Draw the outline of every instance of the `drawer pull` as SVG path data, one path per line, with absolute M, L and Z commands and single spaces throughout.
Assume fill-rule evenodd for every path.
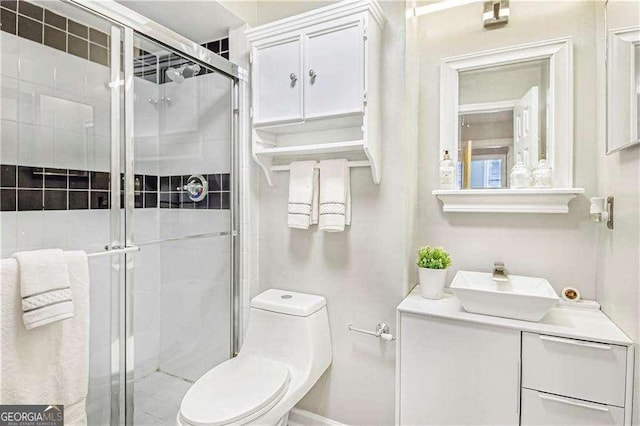
M 561 403 L 565 404 L 594 410 L 604 412 L 609 412 L 609 409 L 605 407 L 597 406 L 585 403 L 581 403 L 568 400 L 562 398 L 554 397 L 538 393 L 539 398 L 545 400 Z
M 570 344 L 578 346 L 587 347 L 597 349 L 608 350 L 612 349 L 610 345 L 576 340 L 543 335 L 539 335 L 539 338 L 542 340 L 554 342 Z

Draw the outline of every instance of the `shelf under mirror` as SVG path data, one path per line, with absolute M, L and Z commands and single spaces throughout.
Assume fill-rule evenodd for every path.
M 431 193 L 443 202 L 443 212 L 473 212 L 496 213 L 569 213 L 569 202 L 584 192 L 584 188 L 529 188 L 527 189 L 472 189 L 450 190 L 435 190 Z

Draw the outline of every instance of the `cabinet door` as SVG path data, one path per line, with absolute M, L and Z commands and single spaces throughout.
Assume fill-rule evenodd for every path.
M 492 327 L 431 317 L 425 317 L 402 314 L 400 328 L 400 425 L 517 425 L 519 421 L 519 403 L 520 387 L 519 382 L 520 332 L 516 330 Z
M 604 426 L 608 425 L 615 426 L 622 426 L 624 422 L 624 409 L 617 407 L 594 403 L 585 401 L 526 389 L 522 389 L 522 426 L 568 426 L 572 425 L 581 426 L 593 425 Z
M 353 113 L 363 111 L 364 93 L 364 27 L 361 20 L 342 23 L 344 24 L 316 30 L 307 33 L 305 61 L 305 118 L 323 117 Z
M 302 93 L 303 87 L 301 73 L 302 73 L 301 36 L 291 38 L 254 47 L 253 52 L 253 66 L 254 124 L 272 123 L 301 120 L 303 115 Z

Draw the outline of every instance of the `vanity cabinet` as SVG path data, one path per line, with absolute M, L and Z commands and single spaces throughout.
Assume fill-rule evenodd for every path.
M 559 306 L 554 308 L 538 323 L 467 313 L 451 293 L 438 300 L 430 300 L 420 297 L 419 289 L 415 289 L 398 307 L 398 323 L 396 421 L 400 425 L 488 424 L 515 425 L 630 425 L 633 384 L 633 342 L 598 309 Z
M 427 321 L 422 317 L 408 314 L 403 316 L 400 336 L 402 368 L 400 372 L 402 419 L 402 424 L 409 425 L 469 425 L 473 424 L 496 425 L 518 425 L 519 351 L 520 336 L 518 331 L 436 318 Z

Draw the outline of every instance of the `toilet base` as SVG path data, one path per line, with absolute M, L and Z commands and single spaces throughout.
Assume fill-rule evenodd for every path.
M 287 426 L 288 422 L 289 412 L 287 412 L 284 416 L 277 421 L 273 426 Z M 177 416 L 176 421 L 176 425 L 179 426 L 190 426 L 189 424 L 182 422 L 180 417 L 180 413 L 178 413 Z M 249 425 L 253 424 L 260 425 L 260 418 L 258 418 L 253 421 L 245 424 Z M 231 425 L 236 425 L 240 424 L 241 425 L 243 423 L 234 423 Z

